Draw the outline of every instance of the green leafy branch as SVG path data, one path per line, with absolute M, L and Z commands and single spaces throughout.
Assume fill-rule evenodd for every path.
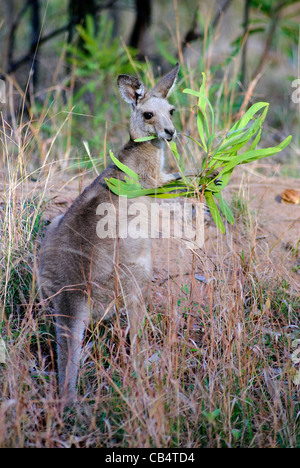
M 206 94 L 206 78 L 203 72 L 203 81 L 199 91 L 195 91 L 187 88 L 183 92 L 198 98 L 197 111 L 197 126 L 199 139 L 188 137 L 196 143 L 204 154 L 198 176 L 192 179 L 185 177 L 181 161 L 175 142 L 171 142 L 170 146 L 181 172 L 182 180 L 172 182 L 160 188 L 144 189 L 140 185 L 138 175 L 122 163 L 110 153 L 112 160 L 126 175 L 124 181 L 112 178 L 106 180 L 108 186 L 115 194 L 132 198 L 148 195 L 159 198 L 192 197 L 204 194 L 207 205 L 216 224 L 222 233 L 225 233 L 225 227 L 221 217 L 220 211 L 229 223 L 234 224 L 234 217 L 221 192 L 229 182 L 234 168 L 238 165 L 249 163 L 267 157 L 275 155 L 281 151 L 290 143 L 293 136 L 289 136 L 277 146 L 267 148 L 257 149 L 262 133 L 262 127 L 268 112 L 269 102 L 258 102 L 249 109 L 242 118 L 237 121 L 221 139 L 215 128 L 215 115 L 213 107 Z M 156 137 L 150 136 L 138 141 L 146 141 Z
M 143 196 L 150 196 L 158 198 L 171 198 L 183 196 L 194 196 L 195 192 L 195 186 L 191 187 L 181 180 L 172 182 L 159 188 L 155 188 L 143 189 L 139 181 L 139 176 L 127 166 L 122 163 L 115 157 L 110 150 L 110 156 L 115 165 L 123 172 L 127 174 L 124 181 L 115 178 L 105 179 L 110 190 L 117 195 L 129 198 L 135 198 Z M 181 192 L 171 193 L 178 190 Z M 144 138 L 143 141 L 147 141 Z

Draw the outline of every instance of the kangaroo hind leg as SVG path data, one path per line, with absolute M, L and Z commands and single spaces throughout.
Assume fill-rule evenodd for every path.
M 79 297 L 76 301 L 60 301 L 60 307 L 56 308 L 57 313 L 56 318 L 57 355 L 58 369 L 59 391 L 60 395 L 65 398 L 70 402 L 75 401 L 77 396 L 77 391 L 76 387 L 80 362 L 80 357 L 85 329 L 89 321 L 89 312 L 87 302 L 83 297 Z M 70 306 L 72 302 L 72 309 Z

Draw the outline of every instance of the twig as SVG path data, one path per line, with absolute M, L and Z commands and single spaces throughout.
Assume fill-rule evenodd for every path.
M 234 118 L 234 120 L 238 120 L 242 118 L 245 113 L 247 107 L 256 87 L 258 82 L 262 76 L 262 73 L 260 73 L 254 77 L 251 81 L 245 94 L 244 99 L 239 111 Z
M 26 62 L 32 57 L 32 48 L 34 48 L 38 45 L 40 45 L 44 43 L 58 35 L 68 30 L 74 23 L 74 21 L 72 21 L 67 24 L 51 32 L 44 36 L 38 41 L 36 41 L 32 43 L 30 51 L 22 57 L 16 61 L 11 63 L 10 64 L 8 68 L 6 73 L 9 74 L 13 73 L 14 71 Z
M 8 42 L 7 59 L 8 67 L 11 62 L 12 62 L 14 46 L 15 42 L 15 34 L 17 27 L 18 27 L 21 20 L 26 11 L 29 6 L 29 0 L 27 0 L 24 5 L 23 7 L 17 15 L 11 26 L 8 36 Z
M 31 0 L 29 1 L 31 8 L 31 20 L 32 34 L 31 45 L 32 63 L 33 85 L 36 86 L 38 81 L 38 62 L 37 58 L 39 49 L 35 44 L 38 44 L 39 40 L 40 32 L 41 29 L 40 24 L 40 15 L 39 0 Z
M 196 30 L 197 24 L 197 18 L 198 8 L 197 8 L 195 13 L 193 19 L 192 25 L 190 29 L 186 34 L 181 46 L 182 50 L 187 47 L 188 44 L 193 41 L 204 38 L 204 34 L 201 30 L 201 32 L 197 32 Z M 212 25 L 214 27 L 216 27 L 222 17 L 232 2 L 232 0 L 224 0 L 213 20 Z
M 26 4 L 18 15 L 12 26 L 11 30 L 10 35 L 12 35 L 11 41 L 9 49 L 9 57 L 8 66 L 6 74 L 10 74 L 17 70 L 19 67 L 31 59 L 32 55 L 32 50 L 60 34 L 61 34 L 69 30 L 69 28 L 78 23 L 74 20 L 70 21 L 65 25 L 52 31 L 46 35 L 32 42 L 31 46 L 29 51 L 19 59 L 14 62 L 12 60 L 12 55 L 14 43 L 14 36 L 15 30 L 19 23 L 21 18 L 28 7 L 29 1 L 27 1 Z M 107 3 L 96 5 L 97 11 L 105 9 L 111 8 L 117 0 L 110 0 L 106 2 Z
M 170 275 L 162 280 L 159 284 L 159 286 L 160 286 L 164 285 L 167 281 L 172 280 L 181 276 L 192 276 L 202 273 L 200 272 L 185 272 L 178 274 Z
M 261 57 L 254 74 L 255 77 L 261 73 L 264 67 L 264 66 L 268 59 L 271 46 L 272 46 L 273 39 L 278 25 L 279 15 L 280 10 L 276 10 L 276 12 L 273 17 L 272 16 L 271 23 L 269 33 L 266 40 L 264 49 L 261 55 Z
M 264 49 L 261 55 L 259 62 L 253 75 L 254 76 L 251 81 L 249 85 L 242 104 L 240 109 L 238 113 L 235 118 L 238 119 L 242 118 L 246 110 L 248 104 L 254 92 L 255 88 L 263 73 L 264 66 L 268 60 L 269 54 L 272 44 L 274 36 L 276 32 L 280 16 L 281 10 L 286 6 L 287 2 L 282 1 L 276 4 L 273 11 L 274 12 L 271 18 L 271 22 L 269 32 L 266 40 Z M 244 46 L 244 50 L 245 52 L 246 42 Z M 245 69 L 241 68 L 244 72 L 245 74 Z M 245 78 L 242 73 L 242 79 Z M 246 11 L 245 13 L 245 19 L 246 17 Z M 247 11 L 247 16 L 249 13 Z M 244 63 L 244 68 L 246 65 Z

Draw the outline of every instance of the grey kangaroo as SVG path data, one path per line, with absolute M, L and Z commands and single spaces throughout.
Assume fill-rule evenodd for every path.
M 83 192 L 74 202 L 65 215 L 55 218 L 48 229 L 40 253 L 40 263 L 38 277 L 42 298 L 51 300 L 55 310 L 57 343 L 59 392 L 70 401 L 75 400 L 77 394 L 76 387 L 83 336 L 91 318 L 96 321 L 109 319 L 118 306 L 125 306 L 129 323 L 131 348 L 133 349 L 145 315 L 148 293 L 152 275 L 151 241 L 148 235 L 136 239 L 113 236 L 106 238 L 101 238 L 97 235 L 98 207 L 105 203 L 110 203 L 118 214 L 120 227 L 126 215 L 119 210 L 120 199 L 108 189 L 105 178 L 114 178 L 124 180 L 125 174 L 112 163 Z M 121 96 L 131 107 L 130 132 L 130 140 L 119 152 L 118 159 L 138 174 L 141 185 L 145 188 L 160 187 L 173 180 L 180 178 L 179 174 L 166 174 L 163 169 L 165 140 L 171 141 L 176 133 L 172 120 L 174 108 L 167 99 L 175 83 L 179 68 L 178 64 L 151 89 L 147 90 L 142 82 L 134 76 L 118 75 L 118 85 Z M 148 196 L 137 199 L 148 209 L 152 200 Z M 149 135 L 157 138 L 144 142 L 133 141 Z

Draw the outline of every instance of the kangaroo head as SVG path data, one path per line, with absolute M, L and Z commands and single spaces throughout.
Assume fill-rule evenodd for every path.
M 142 81 L 133 76 L 123 75 L 118 75 L 118 85 L 121 96 L 125 101 L 131 105 L 130 136 L 132 140 L 149 136 L 156 136 L 161 140 L 171 141 L 175 135 L 176 131 L 172 122 L 172 116 L 175 109 L 174 106 L 170 105 L 167 99 L 171 92 L 176 80 L 179 68 L 179 63 L 174 68 L 157 83 L 155 87 L 150 90 L 146 89 Z

